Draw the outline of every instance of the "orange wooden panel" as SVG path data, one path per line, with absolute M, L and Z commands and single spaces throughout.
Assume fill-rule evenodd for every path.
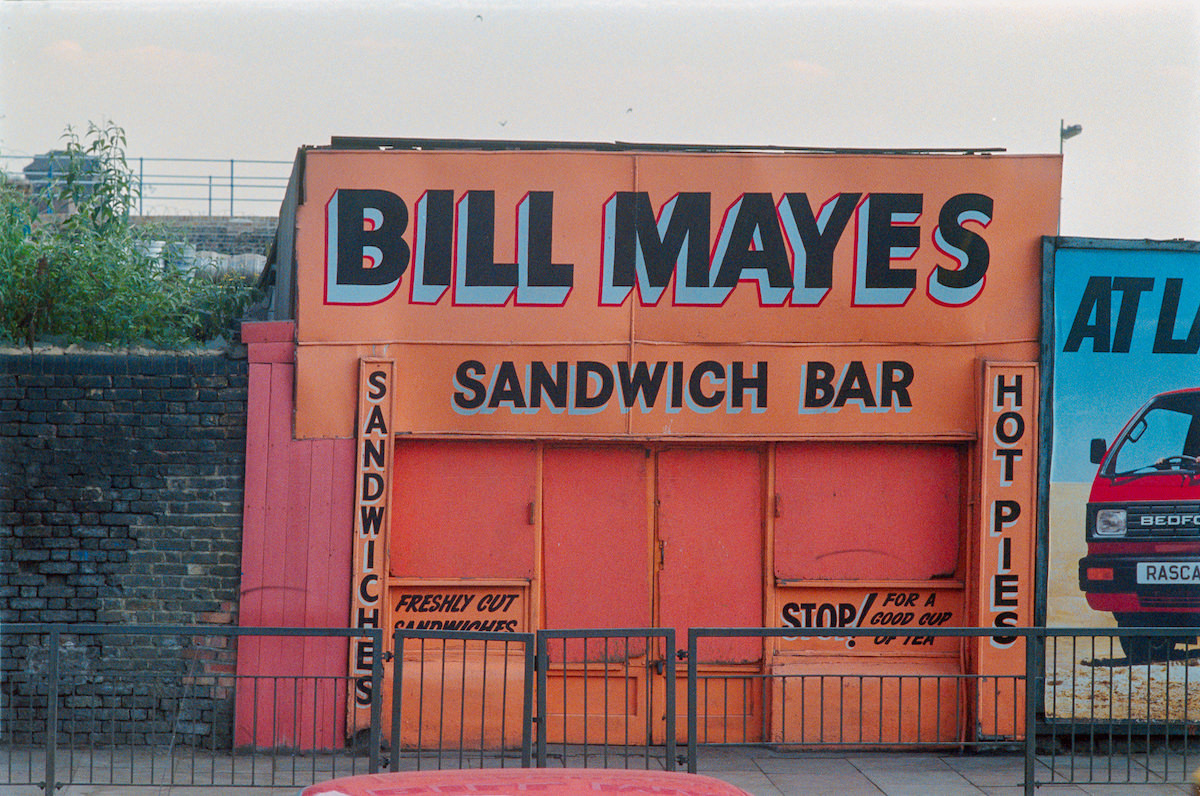
M 520 645 L 490 643 L 485 650 L 475 642 L 420 640 L 409 640 L 402 654 L 398 676 L 392 676 L 396 663 L 390 664 L 385 671 L 382 700 L 382 724 L 386 731 L 392 726 L 394 686 L 401 683 L 401 749 L 417 749 L 464 744 L 464 748 L 509 749 L 520 746 L 522 706 L 525 672 L 523 655 Z
M 777 517 L 775 521 L 775 572 L 780 579 L 817 579 L 922 580 L 951 576 L 956 572 L 960 535 L 961 456 L 959 448 L 949 444 L 808 443 L 778 445 L 776 452 Z
M 242 324 L 240 330 L 240 337 L 243 343 L 249 346 L 255 346 L 262 343 L 289 342 L 293 341 L 295 336 L 295 323 L 291 321 L 276 321 L 272 322 L 247 322 Z
M 764 684 L 758 665 L 724 666 L 703 665 L 699 668 L 697 684 L 697 737 L 699 743 L 761 743 L 764 729 L 763 712 L 764 708 L 763 691 Z M 676 740 L 681 743 L 687 743 L 688 720 L 686 699 L 676 699 Z M 687 695 L 686 667 L 679 667 L 685 671 L 677 676 L 676 695 Z
M 771 742 L 785 744 L 822 744 L 837 743 L 850 745 L 928 743 L 951 743 L 962 740 L 970 730 L 969 709 L 971 681 L 963 677 L 956 657 L 914 659 L 859 659 L 852 661 L 828 659 L 778 664 L 772 668 L 771 691 Z
M 762 515 L 764 467 L 760 450 L 704 447 L 667 449 L 658 454 L 659 538 L 663 545 L 663 565 L 659 575 L 659 625 L 676 628 L 678 647 L 685 647 L 689 626 L 756 627 L 763 626 Z M 701 649 L 703 661 L 744 662 L 761 659 L 761 642 L 755 639 L 731 639 L 708 642 Z
M 531 513 L 536 496 L 536 447 L 530 443 L 427 441 L 397 442 L 393 487 L 394 507 L 389 551 L 391 574 L 398 577 L 447 578 L 533 578 L 535 557 L 534 530 Z
M 543 720 L 548 743 L 634 745 L 647 742 L 647 721 L 656 721 L 650 710 L 651 700 L 655 697 L 660 700 L 665 690 L 665 680 L 652 674 L 653 669 L 647 667 L 643 658 L 630 665 L 616 664 L 571 664 L 551 667 L 546 676 L 546 714 Z
M 543 468 L 545 615 L 547 628 L 605 628 L 648 627 L 652 622 L 648 555 L 649 547 L 646 492 L 647 458 L 643 447 L 580 447 L 547 448 Z
M 349 543 L 352 533 L 344 513 L 335 522 L 331 512 L 334 494 L 349 492 L 354 481 L 337 482 L 335 462 L 338 444 L 349 441 L 317 440 L 312 443 L 311 475 L 308 487 L 307 562 L 304 585 L 303 624 L 307 627 L 334 626 L 344 620 L 350 587 L 344 576 L 348 574 Z M 345 716 L 344 703 L 339 711 L 333 701 L 332 681 L 303 681 L 297 701 L 299 705 L 300 747 L 333 748 L 338 738 L 337 723 L 329 717 Z M 303 670 L 305 677 L 340 676 L 346 671 L 346 640 L 305 637 Z M 341 607 L 338 621 L 333 621 L 328 610 L 330 605 Z M 330 536 L 335 527 L 340 540 Z

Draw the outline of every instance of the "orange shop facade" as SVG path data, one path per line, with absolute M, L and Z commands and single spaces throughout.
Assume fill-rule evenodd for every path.
M 1033 623 L 1041 238 L 1056 231 L 1060 184 L 1058 156 L 862 153 L 458 145 L 381 147 L 346 139 L 299 151 L 275 244 L 272 321 L 245 324 L 250 376 L 241 624 L 438 628 L 491 631 L 673 627 L 683 648 L 689 627 L 793 627 L 794 638 L 734 639 L 708 646 L 698 665 L 716 672 L 1008 675 L 1024 670 L 1021 640 L 886 636 L 887 627 L 1018 627 Z M 377 650 L 309 639 L 301 655 L 282 655 L 265 641 L 242 644 L 238 672 L 364 677 Z M 360 685 L 335 725 L 316 728 L 318 709 L 296 704 L 295 732 L 347 737 L 362 726 L 368 701 Z M 727 711 L 777 737 L 797 720 L 750 692 Z M 266 738 L 241 696 L 237 732 L 242 743 L 295 744 L 299 737 Z M 880 627 L 880 637 L 822 638 L 820 627 Z M 910 741 L 933 725 L 954 718 L 930 714 L 912 721 Z M 649 661 L 674 651 L 640 648 Z

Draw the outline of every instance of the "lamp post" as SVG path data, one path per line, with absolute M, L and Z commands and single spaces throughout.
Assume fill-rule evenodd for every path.
M 1063 154 L 1063 142 L 1068 139 L 1076 136 L 1082 133 L 1082 125 L 1078 124 L 1074 124 L 1070 126 L 1065 126 L 1065 120 L 1060 119 L 1060 155 Z
M 1078 124 L 1074 124 L 1069 126 L 1065 126 L 1065 119 L 1060 119 L 1060 157 L 1064 153 L 1063 146 L 1065 140 L 1072 138 L 1082 133 L 1082 125 Z M 1061 235 L 1061 195 L 1060 197 L 1060 210 L 1057 228 L 1057 233 Z

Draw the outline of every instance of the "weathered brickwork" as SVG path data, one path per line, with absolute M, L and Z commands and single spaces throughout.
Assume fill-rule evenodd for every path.
M 267 255 L 275 235 L 278 219 L 274 217 L 207 217 L 185 216 L 145 216 L 134 219 L 135 224 L 150 225 L 167 230 L 171 235 L 181 237 L 200 251 L 213 251 L 232 255 L 245 253 Z
M 0 354 L 0 623 L 98 623 L 106 625 L 234 625 L 239 587 L 247 386 L 244 348 L 215 354 Z M 230 724 L 233 641 L 190 634 L 155 636 L 75 634 L 67 637 L 59 667 L 73 692 L 62 720 L 112 731 L 130 743 L 152 742 L 168 735 L 178 741 L 226 742 Z M 46 635 L 5 632 L 1 638 L 5 718 L 28 717 L 34 733 L 39 701 L 17 691 L 32 689 L 47 664 Z M 153 674 L 150 679 L 115 675 L 120 672 Z

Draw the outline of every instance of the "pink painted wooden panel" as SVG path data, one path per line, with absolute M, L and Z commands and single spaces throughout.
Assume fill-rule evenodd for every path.
M 689 626 L 761 627 L 763 623 L 763 524 L 764 466 L 762 454 L 758 449 L 698 447 L 665 449 L 658 454 L 658 533 L 663 546 L 663 564 L 659 574 L 659 598 L 660 626 L 676 628 L 678 647 L 685 648 Z M 700 650 L 701 661 L 730 663 L 761 660 L 761 642 L 755 639 L 731 639 L 704 643 Z
M 348 627 L 354 462 L 354 440 L 292 440 L 293 366 L 288 362 L 250 365 L 250 393 L 247 423 L 247 465 L 243 530 L 242 591 L 239 620 L 242 627 Z M 345 733 L 345 687 L 335 679 L 347 676 L 347 639 L 244 637 L 239 642 L 235 729 L 235 743 L 240 746 L 287 746 L 305 749 L 340 747 Z
M 957 569 L 960 533 L 960 499 L 963 459 L 958 446 L 939 444 L 857 443 L 795 443 L 776 446 L 776 492 L 778 496 L 778 516 L 775 521 L 775 571 L 779 578 L 810 580 L 918 580 L 952 577 Z
M 268 364 L 249 364 L 248 384 L 246 473 L 244 493 L 241 590 L 238 615 L 240 626 L 263 626 L 263 596 L 267 569 L 264 563 L 268 541 L 266 530 L 268 509 L 267 481 L 270 468 L 270 422 L 274 365 Z M 253 678 L 260 671 L 262 656 L 262 640 L 254 637 L 241 637 L 238 644 L 235 728 L 235 743 L 240 746 L 257 744 L 259 740 L 255 724 L 255 690 Z M 264 745 L 270 740 L 268 734 L 261 739 Z

